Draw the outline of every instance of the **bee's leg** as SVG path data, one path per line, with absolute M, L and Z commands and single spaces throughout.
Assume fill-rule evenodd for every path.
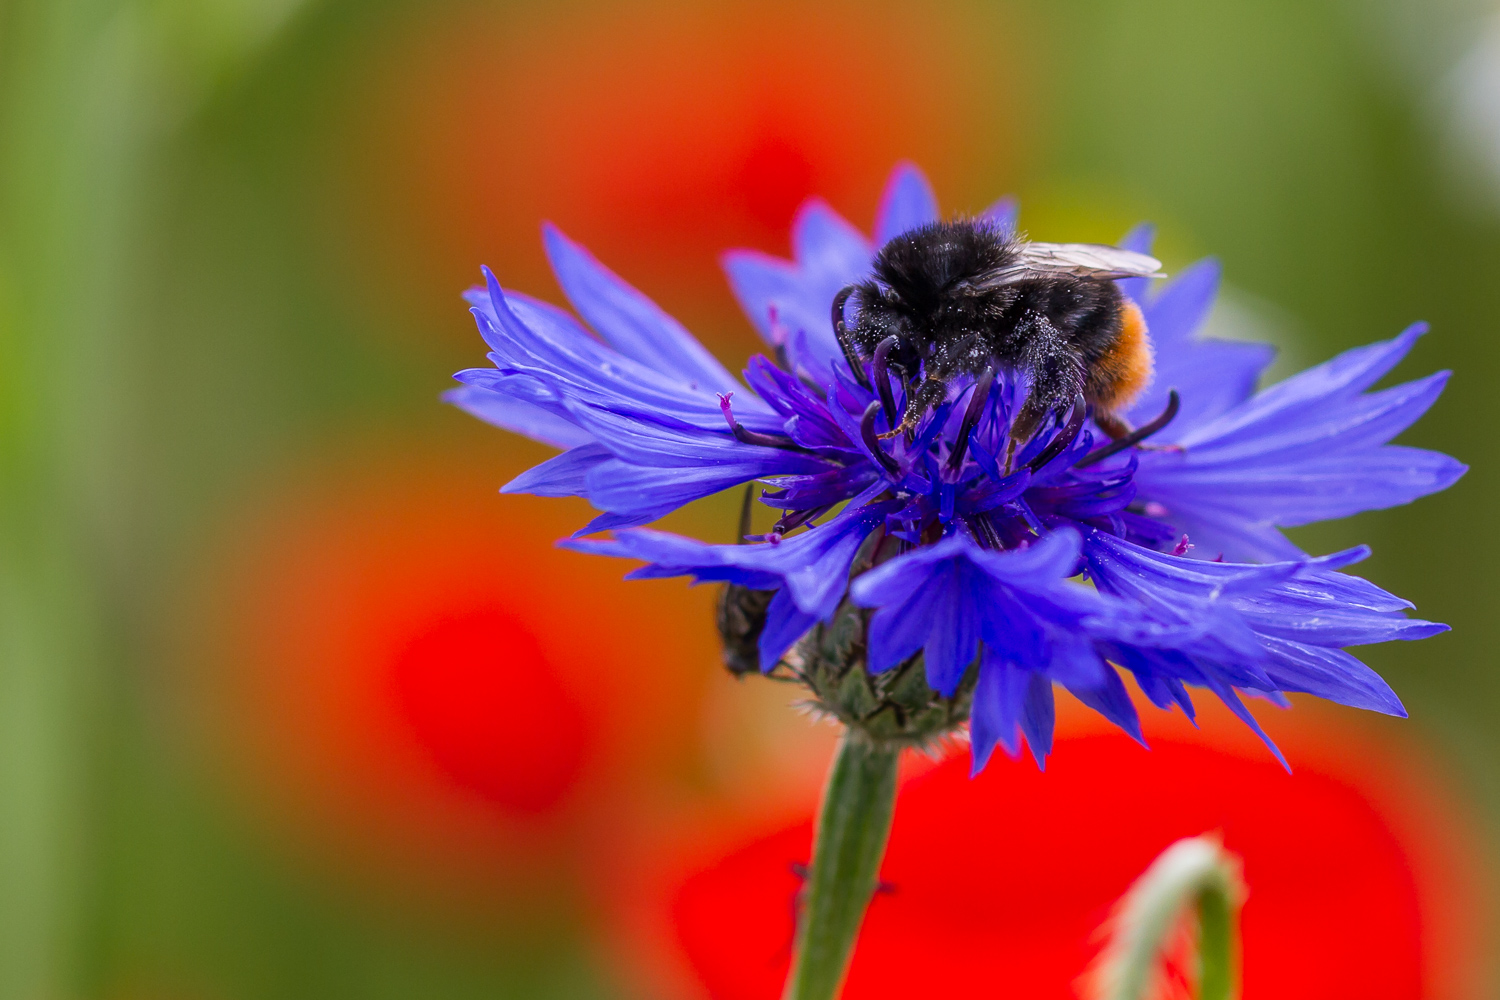
M 1093 417 L 1095 424 L 1108 436 L 1113 440 L 1120 440 L 1130 435 L 1134 429 L 1130 422 L 1123 417 L 1109 410 L 1100 408 L 1096 405 Z
M 948 380 L 939 373 L 933 373 L 923 380 L 914 390 L 909 392 L 905 411 L 900 424 L 888 432 L 879 434 L 878 438 L 884 440 L 914 431 L 922 418 L 943 400 L 947 390 Z
M 1013 469 L 1014 457 L 1018 448 L 1030 440 L 1042 423 L 1050 408 L 1032 406 L 1035 396 L 1033 389 L 1033 394 L 1012 420 L 1007 440 L 1003 472 L 1008 475 Z
M 1087 405 L 1080 394 L 1075 394 L 1074 401 L 1061 405 L 1032 408 L 1028 405 L 1022 409 L 1013 423 L 1007 445 L 1004 470 L 1007 475 L 1012 470 L 1016 451 L 1034 437 L 1047 417 L 1056 414 L 1062 421 L 1055 439 L 1039 455 L 1028 462 L 1029 467 L 1037 468 L 1049 461 L 1076 436 L 1082 425 L 1087 411 Z
M 1030 313 L 1018 328 L 1024 344 L 1022 363 L 1028 372 L 1030 380 L 1030 390 L 1026 401 L 1012 422 L 1010 437 L 1016 448 L 1032 439 L 1048 414 L 1065 414 L 1085 388 L 1086 372 L 1082 361 L 1063 335 L 1041 313 Z
M 834 333 L 853 375 L 860 384 L 868 389 L 870 385 L 862 362 L 859 357 L 850 337 L 846 322 L 845 309 L 848 300 L 860 287 L 855 284 L 850 284 L 841 289 L 832 300 L 831 316 Z
M 1093 464 L 1132 446 L 1143 448 L 1152 447 L 1141 444 L 1146 438 L 1164 428 L 1175 418 L 1180 406 L 1180 397 L 1175 388 L 1169 391 L 1168 403 L 1162 413 L 1149 423 L 1102 447 L 1094 450 L 1078 461 L 1075 467 L 1083 467 Z M 1171 451 L 1183 451 L 1182 445 L 1173 445 L 1160 446 L 1155 450 Z
M 1081 392 L 1075 396 L 1067 417 L 1051 440 L 1042 451 L 1028 462 L 1028 468 L 1035 472 L 1046 466 L 1075 442 L 1081 431 L 1090 410 Z
M 1013 446 L 1025 444 L 1033 437 L 1046 417 L 1059 409 L 1055 404 L 1039 402 L 1036 398 L 1036 392 L 1034 388 L 1032 395 L 1023 406 L 1012 421 L 1009 436 Z
M 1143 439 L 1158 431 L 1162 425 L 1154 421 L 1145 428 L 1137 429 L 1125 418 L 1108 410 L 1100 409 L 1096 402 L 1093 418 L 1097 426 L 1116 443 L 1123 442 L 1121 448 L 1132 446 L 1144 451 L 1159 451 L 1174 452 L 1184 450 L 1177 444 L 1158 445 L 1146 443 Z M 1175 415 L 1175 406 L 1171 412 Z

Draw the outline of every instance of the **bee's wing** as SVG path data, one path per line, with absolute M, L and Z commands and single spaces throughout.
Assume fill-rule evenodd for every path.
M 1103 280 L 1137 277 L 1164 277 L 1160 270 L 1160 262 L 1148 255 L 1106 245 L 1073 243 L 1069 244 L 1032 242 L 1019 244 L 1017 261 L 1013 264 L 991 272 L 972 282 L 974 288 L 985 289 L 1051 276 L 1064 276 Z

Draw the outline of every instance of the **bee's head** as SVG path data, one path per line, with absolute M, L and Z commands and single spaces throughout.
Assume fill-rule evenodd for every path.
M 888 241 L 875 256 L 874 276 L 898 303 L 916 314 L 926 314 L 941 308 L 959 284 L 1000 267 L 1008 261 L 1009 237 L 985 220 L 959 219 L 949 222 L 934 222 L 906 232 Z

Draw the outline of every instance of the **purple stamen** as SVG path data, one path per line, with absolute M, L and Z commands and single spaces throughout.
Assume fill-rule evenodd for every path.
M 1034 473 L 1043 468 L 1074 442 L 1081 430 L 1087 414 L 1087 406 L 1081 394 L 1076 394 L 1067 422 L 1059 431 L 1045 449 L 1026 466 Z
M 772 530 L 774 534 L 784 535 L 797 528 L 814 520 L 831 509 L 833 505 L 827 505 L 784 513 Z
M 981 418 L 989 398 L 994 378 L 994 369 L 987 369 L 974 387 L 962 420 L 959 432 L 948 459 L 947 466 L 950 472 L 956 472 L 961 468 L 965 458 L 971 434 Z
M 979 542 L 983 547 L 996 550 L 1004 548 L 1002 542 L 988 514 L 981 513 L 968 519 L 969 524 Z
M 766 543 L 773 546 L 778 545 L 783 541 L 783 533 L 773 528 L 773 530 L 764 534 L 748 534 L 743 537 L 743 541 L 751 543 Z
M 1189 543 L 1189 537 L 1185 532 L 1172 550 L 1172 555 L 1177 556 L 1184 556 L 1190 549 L 1196 547 Z
M 898 479 L 902 478 L 901 468 L 894 457 L 885 452 L 875 431 L 875 419 L 882 405 L 879 401 L 872 401 L 865 410 L 860 425 L 861 438 L 872 454 L 891 477 Z
M 747 429 L 737 421 L 732 412 L 731 399 L 734 392 L 719 394 L 721 411 L 735 438 L 743 443 L 759 446 L 812 454 L 810 450 L 799 445 L 788 437 L 764 434 Z
M 890 352 L 898 344 L 898 338 L 894 334 L 881 341 L 875 350 L 872 363 L 875 385 L 887 419 L 888 425 L 894 428 L 899 426 L 900 422 L 890 384 L 888 362 Z
M 1169 400 L 1164 410 L 1157 418 L 1122 438 L 1091 452 L 1075 463 L 1075 467 L 1082 467 L 1096 463 L 1138 443 L 1158 432 L 1170 423 L 1177 415 L 1180 405 L 1180 397 L 1174 388 L 1169 393 Z

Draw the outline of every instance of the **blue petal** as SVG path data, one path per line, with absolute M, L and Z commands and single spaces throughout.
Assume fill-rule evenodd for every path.
M 1195 427 L 1178 441 L 1186 447 L 1197 447 L 1209 442 L 1219 443 L 1257 432 L 1255 428 L 1269 420 L 1284 419 L 1326 409 L 1331 402 L 1344 402 L 1371 386 L 1398 363 L 1426 330 L 1426 324 L 1414 324 L 1396 338 L 1349 350 L 1326 362 L 1277 383 L 1211 423 Z
M 805 301 L 799 268 L 793 263 L 753 250 L 731 250 L 722 254 L 720 260 L 731 287 L 747 317 L 765 342 L 772 347 L 781 346 L 782 336 L 773 323 L 773 318 L 793 328 L 810 328 L 818 317 L 815 303 Z
M 1418 325 L 1393 340 L 1356 349 L 1269 388 L 1212 421 L 1186 431 L 1178 438 L 1185 450 L 1142 453 L 1135 479 L 1141 496 L 1164 506 L 1167 519 L 1194 536 L 1204 556 L 1219 552 L 1234 560 L 1295 553 L 1274 531 L 1275 526 L 1292 526 L 1402 504 L 1452 485 L 1467 468 L 1445 454 L 1383 444 L 1421 416 L 1443 391 L 1446 372 L 1374 393 L 1363 392 L 1401 359 L 1423 330 Z
M 1062 529 L 1049 533 L 1028 547 L 1003 553 L 980 550 L 972 552 L 972 557 L 998 581 L 1029 580 L 1037 584 L 1054 582 L 1074 575 L 1081 548 L 1081 539 L 1078 533 L 1070 529 Z
M 596 466 L 611 459 L 610 451 L 590 439 L 590 443 L 577 446 L 522 473 L 501 488 L 501 492 L 510 494 L 523 493 L 546 497 L 587 496 L 587 475 Z
M 1266 671 L 1282 691 L 1308 693 L 1336 703 L 1405 718 L 1407 712 L 1397 696 L 1380 676 L 1352 655 L 1344 651 L 1268 637 L 1265 641 L 1274 659 Z
M 902 162 L 895 167 L 883 192 L 875 223 L 875 243 L 881 245 L 901 234 L 939 219 L 939 206 L 930 184 L 921 170 L 911 162 Z
M 643 466 L 613 459 L 592 467 L 587 478 L 587 497 L 596 508 L 617 513 L 634 515 L 654 520 L 686 504 L 759 478 L 766 473 L 764 467 L 747 463 L 697 468 L 683 468 Z
M 1142 309 L 1155 351 L 1155 374 L 1151 383 L 1131 407 L 1128 417 L 1139 424 L 1151 420 L 1166 407 L 1169 390 L 1178 389 L 1182 407 L 1172 424 L 1157 437 L 1160 442 L 1177 442 L 1188 432 L 1246 400 L 1254 392 L 1261 373 L 1275 356 L 1269 345 L 1200 338 L 1196 335 L 1212 306 L 1220 281 L 1220 268 L 1216 261 L 1206 260 L 1193 265 L 1172 280 Z
M 861 278 L 868 272 L 875 251 L 862 234 L 821 199 L 813 198 L 804 203 L 793 222 L 792 238 L 795 258 L 799 267 L 816 283 L 832 286 L 832 291 Z
M 1335 599 L 1313 600 L 1304 595 L 1288 595 L 1288 589 L 1305 581 L 1295 580 L 1271 589 L 1264 594 L 1240 598 L 1235 602 L 1236 608 L 1263 640 L 1272 637 L 1325 647 L 1341 647 L 1423 639 L 1448 631 L 1447 625 L 1407 617 L 1399 612 L 1377 612 L 1342 604 Z
M 734 565 L 724 557 L 737 546 L 718 546 L 680 535 L 644 528 L 618 531 L 613 538 L 568 539 L 559 543 L 560 547 L 576 551 L 645 561 L 647 565 L 631 571 L 626 578 L 649 579 L 689 575 L 697 582 L 732 582 L 756 589 L 777 589 L 781 582 L 778 576 Z
M 889 503 L 861 506 L 858 499 L 831 521 L 775 543 L 714 545 L 667 533 L 640 529 L 619 532 L 615 539 L 568 542 L 566 546 L 577 550 L 646 560 L 650 564 L 641 576 L 691 575 L 700 580 L 728 580 L 765 590 L 779 585 L 799 611 L 827 621 L 842 600 L 851 562 L 865 539 L 891 508 Z
M 1156 226 L 1148 222 L 1142 222 L 1133 227 L 1119 242 L 1119 247 L 1138 253 L 1151 254 L 1156 233 Z
M 1068 687 L 1069 691 L 1084 704 L 1098 712 L 1143 745 L 1147 745 L 1142 734 L 1138 713 L 1118 673 L 1114 668 L 1106 666 L 1101 673 L 1101 683 L 1096 687 Z
M 454 375 L 455 380 L 469 387 L 516 400 L 548 413 L 565 423 L 575 423 L 565 404 L 566 393 L 557 392 L 556 381 L 545 377 L 539 378 L 526 371 L 520 371 L 512 367 L 503 370 L 491 367 L 462 370 Z
M 829 288 L 830 280 L 812 277 L 796 265 L 755 251 L 739 250 L 725 253 L 721 260 L 732 289 L 746 314 L 762 337 L 769 345 L 783 349 L 792 365 L 816 384 L 825 384 L 833 378 L 829 362 L 843 356 L 832 331 L 830 306 L 842 283 Z
M 1226 706 L 1250 728 L 1262 741 L 1286 770 L 1290 773 L 1291 769 L 1285 757 L 1276 745 L 1265 732 L 1232 688 L 1219 682 L 1210 676 L 1207 681 L 1210 687 Z
M 1074 571 L 1080 543 L 1076 533 L 1066 529 L 1049 535 L 1027 549 L 1000 553 L 982 550 L 963 533 L 904 554 L 858 577 L 849 588 L 853 602 L 876 610 L 870 622 L 869 653 L 871 670 L 888 669 L 924 647 L 929 683 L 945 695 L 953 693 L 982 641 L 991 662 L 1011 662 L 1027 668 L 1045 670 L 1049 676 L 1080 690 L 1098 691 L 1108 706 L 1109 675 L 1088 631 L 1113 615 L 1128 616 L 1131 608 L 1066 580 Z
M 1194 546 L 1192 553 L 1194 557 L 1208 560 L 1229 559 L 1244 562 L 1262 561 L 1267 562 L 1294 560 L 1305 557 L 1306 553 L 1289 541 L 1276 526 L 1247 520 L 1239 513 L 1199 509 L 1186 514 L 1181 508 L 1171 507 L 1162 515 L 1177 531 L 1187 535 Z M 1158 502 L 1163 493 L 1152 493 L 1152 499 Z
M 941 585 L 949 574 L 948 567 L 925 565 L 912 568 L 918 583 L 905 597 L 888 603 L 883 602 L 870 621 L 867 640 L 869 670 L 878 673 L 893 668 L 917 653 L 927 641 L 930 631 L 928 626 L 935 611 L 935 605 L 945 590 Z M 863 598 L 850 592 L 857 603 L 867 607 L 868 593 Z
M 1120 241 L 1119 246 L 1125 249 L 1150 255 L 1155 235 L 1155 226 L 1149 223 L 1140 223 L 1129 231 Z M 1147 305 L 1153 280 L 1148 278 L 1121 279 L 1118 284 L 1125 293 L 1138 305 L 1142 307 Z
M 1051 753 L 1055 720 L 1055 705 L 1051 681 L 1044 674 L 1032 672 L 1028 681 L 1021 717 L 1021 728 L 1039 769 L 1044 769 L 1047 756 Z
M 525 400 L 475 386 L 467 385 L 442 393 L 443 400 L 488 423 L 559 448 L 571 448 L 593 441 L 592 435 L 568 420 Z
M 1170 343 L 1190 340 L 1208 316 L 1216 297 L 1221 278 L 1221 267 L 1215 259 L 1209 258 L 1196 262 L 1167 283 L 1145 309 L 1153 339 Z
M 594 518 L 587 524 L 573 533 L 572 538 L 577 539 L 587 535 L 613 529 L 638 526 L 656 519 L 657 515 L 651 512 L 646 513 L 624 514 L 612 512 L 604 512 Z
M 1119 663 L 1138 673 L 1148 691 L 1153 672 L 1208 686 L 1265 739 L 1232 688 L 1259 692 L 1304 691 L 1345 704 L 1399 715 L 1405 712 L 1387 684 L 1340 646 L 1427 637 L 1446 627 L 1405 617 L 1400 611 L 1410 605 L 1360 578 L 1334 571 L 1368 555 L 1362 547 L 1319 559 L 1259 566 L 1207 563 L 1150 552 L 1096 532 L 1086 546 L 1091 572 L 1101 590 L 1129 593 L 1148 603 L 1154 600 L 1203 621 L 1211 609 L 1221 622 L 1199 640 L 1188 635 L 1177 651 L 1153 652 L 1149 649 L 1122 647 Z M 1241 672 L 1247 667 L 1212 651 L 1230 627 L 1252 629 L 1262 662 L 1254 668 L 1259 677 Z
M 850 593 L 854 602 L 864 607 L 877 607 L 903 601 L 922 588 L 922 583 L 947 561 L 966 550 L 966 540 L 956 535 L 933 546 L 918 548 L 889 560 L 859 576 L 851 586 Z
M 818 616 L 803 611 L 797 607 L 788 590 L 780 589 L 769 605 L 764 629 L 759 641 L 759 664 L 762 672 L 769 673 L 791 647 L 817 623 Z
M 570 420 L 563 403 L 568 400 L 645 415 L 662 415 L 706 429 L 723 430 L 723 419 L 715 392 L 678 381 L 621 354 L 594 339 L 570 316 L 560 309 L 518 293 L 503 291 L 491 272 L 485 269 L 487 285 L 482 303 L 472 310 L 479 328 L 495 352 L 490 357 L 496 368 L 465 371 L 458 376 L 461 381 L 519 397 Z M 738 416 L 752 430 L 766 432 L 779 431 L 780 420 L 761 401 L 750 396 Z
M 977 657 L 979 639 L 978 618 L 963 592 L 969 584 L 962 565 L 934 578 L 931 583 L 931 616 L 927 618 L 928 637 L 925 644 L 924 661 L 928 683 L 945 697 L 952 697 L 967 668 Z
M 893 507 L 890 503 L 864 505 L 877 488 L 855 499 L 835 517 L 827 522 L 773 544 L 726 547 L 725 559 L 735 564 L 780 575 L 799 609 L 825 620 L 831 617 L 844 595 L 850 566 L 862 543 Z
M 555 226 L 544 225 L 544 243 L 557 280 L 581 316 L 622 354 L 692 386 L 718 392 L 732 391 L 738 386 L 732 375 L 684 328 L 645 296 L 607 269 L 585 249 L 565 237 Z
M 785 449 L 743 443 L 728 433 L 727 427 L 721 432 L 709 432 L 664 418 L 642 419 L 593 406 L 570 403 L 569 412 L 580 425 L 592 433 L 595 439 L 624 461 L 660 467 L 693 468 L 704 466 L 743 465 L 764 469 L 764 474 L 808 474 L 826 471 L 832 466 L 817 457 Z
M 1191 449 L 1197 467 L 1230 466 L 1251 460 L 1288 462 L 1325 457 L 1333 450 L 1348 453 L 1380 447 L 1416 421 L 1440 397 L 1450 374 L 1446 371 L 1379 392 L 1337 400 L 1324 400 L 1319 412 L 1299 408 L 1297 419 L 1280 410 L 1263 412 L 1258 420 L 1218 435 L 1197 434 L 1183 447 Z
M 989 222 L 1003 233 L 1011 233 L 1015 231 L 1019 215 L 1019 201 L 1013 196 L 1008 195 L 999 199 L 983 211 L 980 217 Z
M 1003 746 L 1009 755 L 1015 756 L 1019 750 L 1019 731 L 1023 700 L 1026 694 L 1030 672 L 999 659 L 992 659 L 986 649 L 973 697 L 970 729 L 972 762 L 970 775 L 977 775 L 987 764 L 997 743 Z
M 782 348 L 796 372 L 820 386 L 832 381 L 835 370 L 847 367 L 833 331 L 829 307 L 841 288 L 866 276 L 875 251 L 863 236 L 823 202 L 813 198 L 803 205 L 793 223 L 794 264 L 753 251 L 731 251 L 721 258 L 733 290 L 754 325 L 768 344 Z

